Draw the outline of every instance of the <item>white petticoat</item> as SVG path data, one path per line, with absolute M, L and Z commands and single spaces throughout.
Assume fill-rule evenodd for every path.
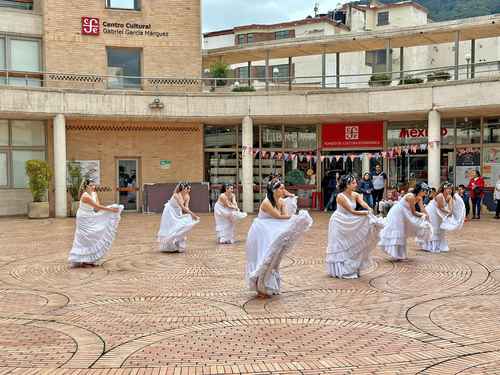
M 298 205 L 298 201 L 297 203 L 298 198 L 295 196 L 291 197 L 288 197 L 283 200 L 284 204 L 286 208 L 288 216 L 289 215 L 294 215 L 297 213 Z
M 389 255 L 393 258 L 399 260 L 407 259 L 407 253 L 406 242 L 409 237 L 415 237 L 420 240 L 427 241 L 432 238 L 432 227 L 429 221 L 414 215 L 411 211 L 408 203 L 406 199 L 402 199 L 392 207 L 387 216 L 385 225 L 380 234 L 379 246 Z
M 377 217 L 371 214 L 367 216 L 360 216 L 349 213 L 340 206 L 333 214 L 330 219 L 328 237 L 328 245 L 326 253 L 326 268 L 327 272 L 331 277 L 346 278 L 354 278 L 358 277 L 360 272 L 370 266 L 371 262 L 371 253 L 377 245 L 380 231 L 383 227 L 384 223 L 383 219 Z
M 161 219 L 160 228 L 158 234 L 158 241 L 160 245 L 160 251 L 165 252 L 184 252 L 186 247 L 186 235 L 199 221 L 194 220 L 190 214 L 182 214 L 182 210 L 175 199 L 173 197 L 165 204 Z
M 214 214 L 216 227 L 217 243 L 235 243 L 235 234 L 234 236 L 236 222 L 243 219 L 247 217 L 246 213 L 230 208 L 224 207 L 221 203 L 217 202 L 214 207 Z
M 279 294 L 281 283 L 279 268 L 281 260 L 285 253 L 291 250 L 299 239 L 311 226 L 313 222 L 307 211 L 301 210 L 299 213 L 286 220 L 282 219 L 274 219 L 265 214 L 261 213 L 253 222 L 248 235 L 246 246 L 247 265 L 246 266 L 246 278 L 249 289 L 267 295 Z
M 69 254 L 68 261 L 72 264 L 77 265 L 83 263 L 94 263 L 104 257 L 111 247 L 117 231 L 121 216 L 121 213 L 124 207 L 121 205 L 112 205 L 107 207 L 119 208 L 119 213 L 101 210 L 96 212 L 85 204 L 81 204 L 76 216 L 76 226 L 74 240 L 72 248 Z

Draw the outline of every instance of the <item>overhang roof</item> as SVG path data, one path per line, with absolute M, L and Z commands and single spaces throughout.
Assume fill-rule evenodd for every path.
M 319 55 L 323 53 L 340 53 L 384 49 L 386 41 L 390 40 L 391 48 L 420 46 L 447 43 L 455 41 L 457 31 L 460 31 L 460 41 L 500 36 L 500 14 L 493 15 L 457 20 L 433 23 L 415 27 L 409 27 L 390 30 L 355 33 L 345 33 L 332 35 L 260 42 L 249 45 L 240 45 L 203 51 L 203 66 L 208 67 L 217 61 L 221 60 L 229 64 L 234 64 L 252 61 L 263 61 L 269 51 L 271 58 L 282 58 L 313 55 Z

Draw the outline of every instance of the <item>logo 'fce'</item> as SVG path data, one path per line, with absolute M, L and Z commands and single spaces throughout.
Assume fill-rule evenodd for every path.
M 100 31 L 100 27 L 99 18 L 89 17 L 82 17 L 82 21 L 81 34 L 84 35 L 89 35 L 98 36 Z
M 359 140 L 359 126 L 346 126 L 345 129 L 345 139 L 348 140 Z

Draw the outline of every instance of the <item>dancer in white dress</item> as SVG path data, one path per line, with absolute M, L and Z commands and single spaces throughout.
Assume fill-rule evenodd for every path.
M 432 227 L 428 219 L 428 215 L 423 204 L 423 199 L 429 191 L 429 186 L 425 183 L 419 183 L 413 191 L 407 194 L 395 205 L 391 209 L 388 214 L 386 223 L 380 234 L 380 240 L 379 244 L 385 252 L 389 254 L 394 260 L 403 260 L 407 259 L 407 238 L 416 236 L 418 240 L 426 241 L 430 240 L 432 235 Z
M 247 217 L 247 214 L 239 210 L 234 192 L 234 186 L 229 184 L 230 185 L 224 185 L 218 200 L 214 207 L 214 212 L 216 228 L 217 240 L 218 244 L 233 244 L 235 241 L 235 227 L 236 221 L 241 220 Z
M 339 186 L 339 193 L 337 199 L 337 209 L 330 218 L 328 237 L 328 244 L 326 254 L 326 265 L 328 276 L 349 279 L 358 278 L 361 271 L 369 266 L 371 262 L 371 253 L 377 244 L 380 230 L 383 226 L 382 219 L 374 216 L 371 207 L 364 201 L 363 195 L 356 193 L 357 183 L 356 178 L 350 175 L 346 175 L 341 178 Z M 358 204 L 367 210 L 356 211 L 357 204 Z
M 260 207 L 258 216 L 253 222 L 248 235 L 246 246 L 247 263 L 246 268 L 246 279 L 250 290 L 257 291 L 259 296 L 264 297 L 279 294 L 281 285 L 279 269 L 282 258 L 286 252 L 290 251 L 299 238 L 312 226 L 312 219 L 306 211 L 302 210 L 296 215 L 291 215 L 287 212 L 283 199 L 285 193 L 284 185 L 278 180 L 268 184 L 266 197 Z
M 449 252 L 448 242 L 446 238 L 446 232 L 457 230 L 461 228 L 465 219 L 465 206 L 462 199 L 454 199 L 453 194 L 453 186 L 449 183 L 444 183 L 436 196 L 426 207 L 433 230 L 432 238 L 428 241 L 416 241 L 422 250 L 434 253 Z
M 76 217 L 76 227 L 73 245 L 68 258 L 71 267 L 95 267 L 97 261 L 104 257 L 111 247 L 116 234 L 123 206 L 116 205 L 106 206 L 101 205 L 97 196 L 96 187 L 93 181 L 86 179 L 82 183 L 80 190 L 82 193 L 79 206 Z
M 179 183 L 175 189 L 171 199 L 165 204 L 163 213 L 161 219 L 160 228 L 158 234 L 158 241 L 160 245 L 160 251 L 165 252 L 184 252 L 186 248 L 186 235 L 195 225 L 199 223 L 199 217 L 192 212 L 189 208 L 191 186 L 187 183 Z
M 284 189 L 283 192 L 283 200 L 289 215 L 292 215 L 297 213 L 298 205 L 298 197 L 294 194 L 289 192 L 288 190 Z M 283 181 L 280 175 L 275 173 L 274 173 L 269 176 L 269 183 L 273 183 L 277 181 L 281 181 L 283 184 Z

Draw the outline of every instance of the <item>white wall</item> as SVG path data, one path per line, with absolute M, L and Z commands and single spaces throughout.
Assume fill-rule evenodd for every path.
M 231 34 L 217 35 L 219 36 L 204 37 L 203 40 L 203 48 L 206 49 L 213 49 L 226 47 L 230 47 L 235 45 L 235 36 L 232 32 Z
M 0 33 L 22 34 L 32 36 L 42 36 L 42 16 L 37 14 L 32 13 L 29 11 L 18 10 L 0 7 Z

